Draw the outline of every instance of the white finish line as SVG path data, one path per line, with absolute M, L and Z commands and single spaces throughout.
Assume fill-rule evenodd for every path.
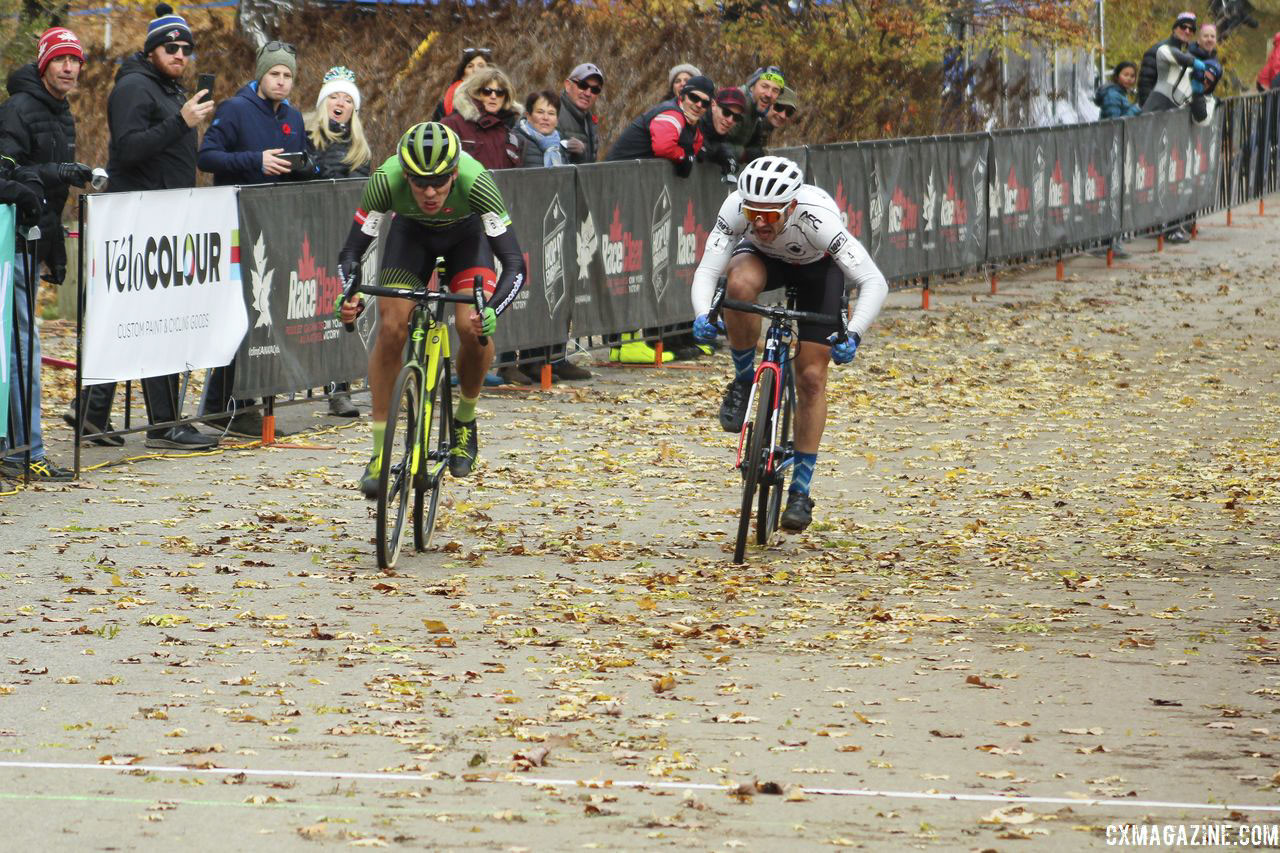
M 1085 799 L 997 794 L 952 793 L 831 788 L 813 788 L 801 786 L 806 794 L 832 796 L 969 802 L 1135 808 L 1280 813 L 1280 805 L 1220 804 L 1132 799 Z M 141 771 L 156 773 L 232 776 L 242 774 L 246 776 L 411 782 L 436 782 L 419 774 L 239 768 L 199 768 L 183 766 L 0 761 L 0 768 L 13 769 L 68 771 L 81 770 L 122 772 Z M 529 787 L 544 785 L 559 787 L 583 787 L 595 789 L 670 789 L 732 792 L 737 789 L 733 785 L 632 780 L 586 780 L 532 777 L 528 778 L 475 778 L 466 782 L 496 784 L 504 782 Z

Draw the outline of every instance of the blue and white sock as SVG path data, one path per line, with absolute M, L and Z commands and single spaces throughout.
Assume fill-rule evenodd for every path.
M 793 474 L 789 491 L 808 496 L 810 485 L 816 464 L 817 454 L 796 452 L 794 455 Z
M 741 350 L 731 348 L 731 354 L 736 374 L 736 378 L 741 378 L 753 374 L 754 368 L 754 361 L 756 352 L 754 347 Z

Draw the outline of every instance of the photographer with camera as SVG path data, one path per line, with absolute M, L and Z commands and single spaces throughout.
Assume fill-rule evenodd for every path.
M 77 36 L 67 28 L 52 27 L 39 38 L 36 61 L 18 68 L 8 77 L 9 98 L 0 109 L 0 153 L 19 167 L 26 167 L 37 176 L 43 191 L 43 206 L 38 224 L 40 237 L 27 246 L 28 228 L 19 226 L 16 245 L 19 256 L 34 249 L 37 265 L 44 265 L 43 280 L 60 285 L 66 276 L 67 258 L 61 216 L 71 186 L 84 187 L 92 179 L 92 169 L 75 161 L 75 123 L 66 97 L 77 85 L 85 57 Z M 10 454 L 0 466 L 0 474 L 16 479 L 26 473 L 38 481 L 64 481 L 72 479 L 73 473 L 46 459 L 41 426 L 40 344 L 38 336 L 28 339 L 38 288 L 35 269 L 30 270 L 20 261 L 14 264 L 13 284 L 17 316 L 10 354 L 11 408 L 16 429 L 10 447 L 29 445 L 29 454 Z M 26 398 L 25 387 L 30 384 L 31 398 Z

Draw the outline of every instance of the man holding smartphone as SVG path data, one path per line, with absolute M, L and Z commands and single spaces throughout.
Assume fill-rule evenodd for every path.
M 256 79 L 242 87 L 235 96 L 219 104 L 213 121 L 200 148 L 198 162 L 202 170 L 212 173 L 216 185 L 248 185 L 309 178 L 314 172 L 313 166 L 308 170 L 303 116 L 287 100 L 292 91 L 296 69 L 296 48 L 287 42 L 269 41 L 259 50 L 256 59 Z
M 199 169 L 213 173 L 214 185 L 247 185 L 306 179 L 315 176 L 315 168 L 306 152 L 304 120 L 299 111 L 286 100 L 292 91 L 296 69 L 296 48 L 290 43 L 274 40 L 262 45 L 256 56 L 256 79 L 245 85 L 231 98 L 218 104 L 212 124 L 204 137 L 198 156 Z M 229 365 L 213 369 L 206 384 L 201 409 L 207 423 L 244 437 L 256 438 L 262 435 L 262 417 L 256 410 L 246 411 L 254 400 L 233 400 L 235 359 Z M 233 410 L 237 413 L 228 420 L 224 413 Z
M 194 38 L 186 21 L 163 2 L 156 7 L 156 18 L 150 21 L 143 49 L 123 60 L 108 100 L 109 148 L 109 192 L 189 188 L 195 186 L 198 127 L 212 115 L 215 106 L 202 89 L 189 96 L 180 82 L 194 56 Z M 160 424 L 179 419 L 177 374 L 145 378 L 142 384 L 150 424 Z M 189 425 L 148 429 L 146 447 L 191 450 L 209 449 L 219 441 Z M 115 383 L 92 385 L 81 394 L 81 404 L 85 406 L 84 434 L 91 436 L 107 431 L 115 390 Z M 105 444 L 123 444 L 121 437 L 90 439 Z M 77 412 L 74 405 L 63 418 L 73 425 Z

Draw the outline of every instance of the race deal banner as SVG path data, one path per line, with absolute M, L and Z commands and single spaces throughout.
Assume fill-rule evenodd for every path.
M 987 232 L 985 219 L 987 136 L 983 134 L 916 141 L 915 146 L 916 155 L 920 160 L 924 186 L 920 207 L 921 240 L 919 257 L 910 259 L 913 275 L 932 275 L 955 271 L 977 266 L 985 257 Z
M 361 179 L 247 187 L 240 190 L 242 299 L 249 307 L 249 329 L 238 351 L 234 393 L 238 397 L 272 396 L 364 377 L 368 362 L 361 335 L 346 333 L 334 312 L 334 304 L 342 289 L 338 274 L 338 255 L 348 233 L 365 182 Z
M 85 308 L 82 371 L 84 385 L 141 378 L 228 364 L 248 327 L 241 287 L 235 187 L 86 195 L 88 266 L 85 282 Z
M 1124 184 L 1123 222 L 1125 230 L 1141 230 L 1168 223 L 1177 218 L 1176 212 L 1166 206 L 1167 176 L 1177 163 L 1170 158 L 1168 116 L 1180 116 L 1184 122 L 1188 120 L 1186 112 L 1168 111 L 1164 113 L 1141 114 L 1125 121 Z
M 987 256 L 991 261 L 1043 251 L 1051 246 L 1046 228 L 1047 192 L 1045 145 L 1047 134 L 1037 131 L 1010 131 L 992 133 L 988 167 L 988 239 Z
M 11 205 L 0 205 L 0 315 L 0 365 L 0 436 L 8 436 L 8 415 L 11 377 L 9 373 L 10 361 L 8 354 L 13 350 L 13 294 L 15 251 L 15 208 Z
M 653 284 L 649 279 L 653 226 L 660 223 L 664 213 L 661 200 L 665 186 L 660 169 L 672 169 L 669 162 L 642 161 L 591 164 L 576 168 L 578 196 L 575 212 L 577 275 L 570 289 L 574 299 L 573 335 L 584 336 L 620 333 L 658 324 Z
M 875 257 L 869 228 L 872 187 L 870 153 L 855 143 L 839 143 L 810 147 L 807 159 L 808 165 L 807 181 L 827 191 L 840 211 L 844 226 Z
M 1191 122 L 1188 143 L 1187 161 L 1190 184 L 1189 201 L 1192 210 L 1200 210 L 1216 206 L 1220 200 L 1220 179 L 1222 172 L 1222 147 L 1224 117 L 1220 101 L 1214 114 L 1206 125 Z
M 573 169 L 568 167 L 497 170 L 492 173 L 513 221 L 513 228 L 524 254 L 526 277 L 524 285 L 498 322 L 495 340 L 498 351 L 529 349 L 563 342 L 567 339 L 572 305 L 570 286 L 577 277 L 577 261 L 573 244 L 576 195 Z
M 1075 160 L 1069 182 L 1069 189 L 1072 201 L 1067 221 L 1068 242 L 1075 246 L 1095 242 L 1118 231 L 1121 226 L 1123 120 L 1115 119 L 1101 122 L 1077 125 L 1061 131 Z
M 675 231 L 666 238 L 670 241 L 667 260 L 671 273 L 667 285 L 659 297 L 658 310 L 662 325 L 688 322 L 692 316 L 691 288 L 693 277 L 705 247 L 706 240 L 722 205 L 734 187 L 724 181 L 721 169 L 711 164 L 698 164 L 686 180 L 671 175 L 666 181 L 671 193 L 671 224 Z M 655 258 L 654 267 L 660 264 Z

